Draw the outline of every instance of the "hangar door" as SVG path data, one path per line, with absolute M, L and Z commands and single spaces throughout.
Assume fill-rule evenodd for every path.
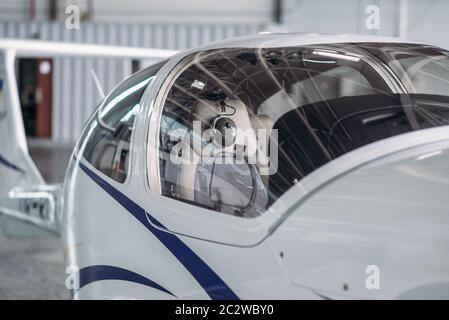
M 28 58 L 18 59 L 18 86 L 24 124 L 27 137 L 50 138 L 52 125 L 51 121 L 52 113 L 52 60 L 45 58 L 37 58 L 30 59 Z

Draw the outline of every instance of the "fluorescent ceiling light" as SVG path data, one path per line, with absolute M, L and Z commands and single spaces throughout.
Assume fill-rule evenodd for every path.
M 328 60 L 317 60 L 307 59 L 303 59 L 303 61 L 313 63 L 317 63 L 332 64 L 336 63 L 336 61 Z
M 323 51 L 319 50 L 315 50 L 314 49 L 313 54 L 323 56 L 328 57 L 345 60 L 356 62 L 360 61 L 360 57 L 354 56 L 353 55 L 341 54 L 335 52 Z

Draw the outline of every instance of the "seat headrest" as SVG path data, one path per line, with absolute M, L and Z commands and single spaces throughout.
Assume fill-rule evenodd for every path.
M 264 129 L 269 130 L 272 128 L 273 128 L 274 122 L 271 118 L 271 117 L 267 115 L 262 114 L 260 115 L 250 115 L 250 120 L 254 130 Z
M 201 121 L 201 130 L 203 131 L 209 127 L 215 117 L 217 117 L 220 113 L 220 108 L 216 102 L 210 100 L 200 99 L 192 106 L 192 121 Z

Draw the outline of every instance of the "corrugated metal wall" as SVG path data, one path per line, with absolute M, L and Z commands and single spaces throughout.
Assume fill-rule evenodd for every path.
M 0 25 L 0 38 L 31 38 L 36 37 L 43 40 L 82 43 L 88 43 L 174 49 L 181 49 L 190 48 L 211 41 L 231 37 L 256 33 L 261 29 L 261 25 L 227 24 L 187 24 L 115 23 L 83 22 L 78 30 L 67 30 L 64 22 L 34 22 L 2 21 Z M 79 136 L 83 125 L 100 100 L 89 71 L 94 68 L 106 92 L 110 90 L 129 73 L 130 68 L 126 61 L 115 59 L 58 58 L 54 59 L 53 78 L 52 141 L 72 144 Z

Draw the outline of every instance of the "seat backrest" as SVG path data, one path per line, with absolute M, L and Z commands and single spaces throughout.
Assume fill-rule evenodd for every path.
M 208 199 L 215 197 L 218 193 L 213 190 L 209 190 L 213 184 L 212 175 L 218 179 L 213 183 L 222 186 L 227 186 L 228 190 L 224 187 L 223 192 L 228 193 L 222 196 L 233 201 L 241 203 L 244 200 L 235 201 L 238 195 L 231 195 L 232 192 L 238 192 L 238 188 L 234 188 L 232 184 L 225 181 L 217 183 L 227 177 L 222 173 L 226 172 L 226 165 L 214 166 L 214 154 L 218 156 L 220 154 L 233 154 L 235 146 L 233 145 L 228 147 L 212 149 L 212 157 L 210 153 L 206 155 L 203 149 L 206 136 L 202 133 L 209 129 L 216 117 L 221 115 L 221 110 L 218 103 L 208 100 L 198 100 L 196 104 L 192 107 L 192 120 L 200 121 L 201 125 L 201 132 L 203 135 L 202 143 L 193 143 L 193 139 L 197 139 L 200 137 L 193 137 L 194 133 L 191 134 L 190 139 L 184 139 L 179 147 L 182 151 L 182 156 L 190 161 L 183 163 L 177 167 L 178 172 L 177 177 L 177 191 L 181 199 L 197 202 L 206 205 L 213 205 L 216 199 Z M 230 113 L 225 116 L 232 118 L 240 132 L 245 132 L 244 136 L 236 135 L 235 145 L 246 145 L 249 156 L 255 154 L 258 147 L 257 138 L 254 127 L 264 129 L 271 124 L 265 116 L 250 116 L 246 107 L 243 102 L 235 100 L 230 100 L 225 102 L 229 106 L 226 111 Z M 256 199 L 260 207 L 264 207 L 260 203 L 266 203 L 265 189 L 256 169 L 244 169 L 238 165 L 235 167 L 229 167 L 229 171 L 237 174 L 239 170 L 245 174 L 251 174 L 256 181 L 257 190 L 258 194 Z M 252 212 L 251 216 L 258 213 Z

